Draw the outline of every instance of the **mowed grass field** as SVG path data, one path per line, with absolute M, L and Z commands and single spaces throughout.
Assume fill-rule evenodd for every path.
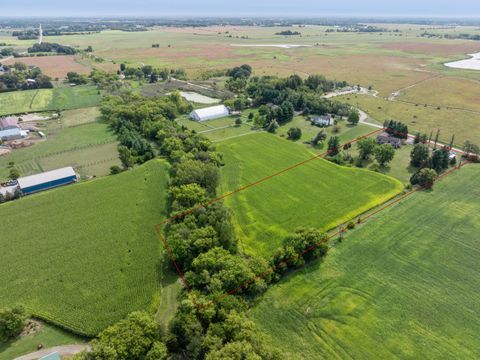
M 145 165 L 121 174 L 41 193 L 1 205 L 0 210 L 2 225 L 0 232 L 0 307 L 22 303 L 36 316 L 47 319 L 77 332 L 92 335 L 138 309 L 155 309 L 158 303 L 162 277 L 161 248 L 154 226 L 165 217 L 167 174 L 167 164 L 160 160 L 153 160 Z
M 322 159 L 315 160 L 226 198 L 226 205 L 233 210 L 237 233 L 245 252 L 270 256 L 281 244 L 285 236 L 291 233 L 299 226 L 309 226 L 327 230 L 347 221 L 377 205 L 381 204 L 402 191 L 402 184 L 395 179 L 364 169 L 341 167 Z M 286 140 L 267 133 L 257 133 L 219 143 L 218 150 L 223 153 L 226 165 L 222 170 L 221 194 L 223 194 L 254 182 L 310 158 L 315 155 L 306 149 Z
M 99 104 L 101 97 L 95 86 L 78 86 L 76 87 L 62 87 L 50 89 L 44 89 L 19 91 L 0 93 L 0 115 L 17 114 L 26 112 L 30 112 L 50 110 L 57 110 L 74 109 L 95 106 Z
M 413 104 L 405 103 L 398 101 L 390 101 L 377 97 L 362 95 L 349 95 L 336 98 L 359 108 L 364 111 L 372 118 L 383 124 L 386 119 L 392 119 L 399 120 L 407 124 L 410 133 L 423 132 L 429 134 L 432 130 L 435 137 L 436 129 L 440 129 L 440 140 L 446 143 L 450 142 L 452 134 L 455 134 L 455 144 L 462 147 L 465 140 L 469 140 L 475 143 L 480 142 L 480 113 L 459 110 L 443 107 L 438 108 L 430 106 L 425 107 L 423 103 Z
M 38 124 L 46 128 L 46 139 L 40 140 L 32 146 L 14 150 L 0 158 L 0 179 L 7 178 L 9 171 L 8 166 L 10 162 L 14 162 L 21 175 L 24 176 L 68 166 L 73 166 L 81 176 L 101 176 L 108 175 L 110 166 L 121 165 L 118 154 L 116 137 L 107 124 L 98 121 L 99 111 L 97 107 L 74 110 L 65 111 L 58 120 L 43 121 Z
M 480 230 L 480 189 L 476 185 L 480 180 L 480 166 L 468 165 L 449 175 L 436 185 L 433 191 L 417 193 L 389 210 L 377 215 L 333 247 L 323 263 L 315 263 L 294 273 L 267 291 L 250 314 L 259 327 L 270 335 L 270 340 L 275 346 L 289 354 L 291 359 L 475 359 L 480 357 L 480 321 L 477 315 L 480 311 L 480 281 L 478 259 L 480 252 L 479 234 Z

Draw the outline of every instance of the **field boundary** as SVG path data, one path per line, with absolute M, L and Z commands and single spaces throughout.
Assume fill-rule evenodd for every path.
M 175 215 L 155 225 L 155 229 L 161 240 L 166 251 L 184 286 L 190 294 L 192 290 L 183 272 L 177 263 L 162 231 L 162 227 L 171 222 L 215 203 L 249 188 L 260 184 L 268 180 L 320 158 L 322 158 L 334 151 L 340 150 L 338 149 L 332 149 L 309 158 L 303 161 L 286 168 L 261 179 L 229 192 L 208 202 L 196 206 L 184 212 Z M 320 246 L 328 242 L 334 238 L 347 232 L 347 228 L 342 227 L 345 223 L 339 229 L 330 234 L 323 240 L 319 242 L 283 261 L 269 268 L 263 272 L 251 278 L 246 282 L 236 288 L 222 294 L 203 304 L 197 304 L 194 297 L 192 299 L 196 307 L 207 307 L 215 304 L 221 301 L 225 298 L 236 293 L 254 282 L 263 278 L 270 274 L 277 269 L 315 249 Z M 406 193 L 397 196 L 376 207 L 375 207 L 354 218 L 358 219 L 357 224 L 363 223 L 377 214 L 387 209 L 409 197 L 420 190 L 425 189 L 422 187 L 417 187 Z M 340 148 L 355 143 L 360 140 L 382 131 L 388 130 L 399 135 L 406 135 L 411 138 L 411 134 L 400 134 L 392 129 L 380 128 L 352 140 L 341 145 Z M 466 161 L 452 168 L 438 176 L 437 181 L 470 163 L 467 159 Z M 428 141 L 421 141 L 424 142 L 428 144 Z M 367 215 L 362 218 L 363 214 Z

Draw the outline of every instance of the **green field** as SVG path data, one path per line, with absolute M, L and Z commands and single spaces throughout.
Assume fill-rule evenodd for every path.
M 312 226 L 326 230 L 345 222 L 375 206 L 381 204 L 399 193 L 402 189 L 401 183 L 394 179 L 368 170 L 353 168 L 341 167 L 322 159 L 317 159 L 281 175 L 229 197 L 225 201 L 227 206 L 233 210 L 237 232 L 244 250 L 248 253 L 257 253 L 270 256 L 279 246 L 283 238 L 299 226 Z M 224 155 L 226 165 L 222 170 L 222 178 L 221 193 L 226 193 L 258 180 L 310 158 L 314 155 L 305 148 L 286 140 L 267 133 L 260 133 L 221 142 L 218 147 Z
M 0 115 L 17 114 L 26 112 L 30 112 L 50 110 L 54 110 L 75 109 L 85 107 L 95 106 L 99 104 L 101 98 L 95 86 L 79 86 L 77 87 L 63 87 L 50 89 L 46 89 L 19 91 L 0 93 Z
M 44 121 L 46 138 L 27 148 L 15 149 L 8 154 L 0 157 L 0 179 L 5 179 L 9 174 L 8 164 L 12 161 L 23 176 L 67 166 L 72 166 L 83 176 L 101 176 L 109 174 L 109 167 L 113 165 L 119 165 L 116 137 L 106 123 L 93 122 L 71 127 L 66 127 L 54 120 Z M 66 118 L 69 123 L 79 120 L 73 120 L 72 114 L 67 114 Z
M 480 324 L 478 320 L 480 281 L 478 261 L 480 246 L 478 235 L 480 231 L 480 189 L 475 185 L 480 179 L 480 166 L 468 165 L 439 182 L 431 192 L 419 192 L 391 209 L 376 216 L 333 247 L 323 263 L 315 263 L 291 275 L 266 293 L 250 314 L 260 328 L 269 333 L 272 344 L 290 354 L 289 358 L 308 359 L 330 358 L 335 359 L 474 359 L 480 357 Z
M 40 331 L 26 336 L 22 336 L 10 342 L 0 344 L 0 360 L 10 360 L 22 355 L 37 351 L 37 345 L 42 344 L 44 348 L 48 348 L 61 345 L 81 344 L 85 341 L 80 337 L 76 336 L 58 328 L 48 324 L 41 324 L 43 325 Z
M 153 226 L 165 217 L 167 166 L 163 161 L 154 160 L 142 166 L 122 174 L 32 195 L 0 206 L 0 214 L 2 221 L 0 240 L 0 307 L 22 302 L 35 316 L 47 319 L 75 331 L 92 335 L 135 310 L 151 308 L 158 305 L 161 279 L 161 246 Z

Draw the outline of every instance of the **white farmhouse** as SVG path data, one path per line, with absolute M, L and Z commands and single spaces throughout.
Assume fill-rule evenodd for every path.
M 223 105 L 217 105 L 219 106 L 214 106 L 195 110 L 190 113 L 190 117 L 192 120 L 199 121 L 203 121 L 215 119 L 224 117 L 229 116 L 230 113 L 227 107 Z

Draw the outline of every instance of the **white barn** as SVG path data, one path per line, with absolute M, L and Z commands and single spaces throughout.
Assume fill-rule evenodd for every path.
M 215 119 L 224 117 L 229 116 L 230 113 L 227 107 L 223 105 L 217 105 L 219 106 L 214 106 L 195 110 L 190 113 L 190 117 L 192 120 L 199 121 L 203 121 Z

